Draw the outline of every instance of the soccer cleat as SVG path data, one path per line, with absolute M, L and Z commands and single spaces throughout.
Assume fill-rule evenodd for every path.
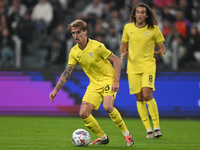
M 124 137 L 126 142 L 126 146 L 132 146 L 134 143 L 133 139 L 131 134 L 129 132 L 129 135 L 125 136 Z
M 146 138 L 153 138 L 153 132 L 148 132 Z
M 155 138 L 163 137 L 162 136 L 162 134 L 160 130 L 157 129 L 153 132 L 156 132 L 154 134 Z
M 90 145 L 104 145 L 109 143 L 109 140 L 108 135 L 106 140 L 101 140 L 98 138 L 89 144 Z

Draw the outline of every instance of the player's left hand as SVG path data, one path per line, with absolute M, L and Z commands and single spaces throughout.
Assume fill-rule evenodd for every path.
M 119 83 L 113 83 L 112 90 L 114 92 L 118 92 L 119 90 Z
M 163 57 L 164 57 L 165 53 L 163 50 L 157 50 L 159 51 L 154 51 L 154 53 L 159 55 Z

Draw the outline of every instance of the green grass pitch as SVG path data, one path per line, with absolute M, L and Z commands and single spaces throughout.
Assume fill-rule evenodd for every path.
M 81 128 L 85 129 L 90 132 L 91 137 L 91 141 L 96 139 L 98 137 L 88 129 L 85 126 L 80 117 L 62 117 L 28 116 L 0 116 L 0 150 L 87 150 L 122 150 L 126 149 L 145 150 L 195 150 L 200 149 L 200 120 L 187 120 L 181 119 L 177 120 L 173 119 L 160 119 L 160 123 L 162 131 L 163 137 L 156 139 L 146 139 L 146 134 L 145 129 L 140 119 L 128 118 L 123 118 L 130 132 L 132 133 L 135 144 L 130 147 L 126 147 L 124 138 L 121 132 L 109 117 L 104 117 L 96 118 L 99 123 L 101 127 L 110 138 L 110 143 L 107 145 L 90 145 L 86 147 L 76 147 L 72 144 L 71 140 L 71 136 L 74 130 Z

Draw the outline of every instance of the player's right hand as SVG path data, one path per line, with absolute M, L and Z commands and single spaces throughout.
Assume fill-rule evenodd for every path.
M 57 93 L 58 92 L 52 91 L 49 96 L 49 97 L 53 104 L 54 100 L 54 99 L 57 94 Z

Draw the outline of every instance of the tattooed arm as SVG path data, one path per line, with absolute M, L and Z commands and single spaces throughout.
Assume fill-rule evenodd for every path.
M 59 80 L 53 91 L 50 93 L 49 97 L 51 100 L 53 104 L 54 100 L 54 99 L 57 94 L 57 93 L 67 81 L 69 78 L 75 66 L 67 66 L 61 75 Z

